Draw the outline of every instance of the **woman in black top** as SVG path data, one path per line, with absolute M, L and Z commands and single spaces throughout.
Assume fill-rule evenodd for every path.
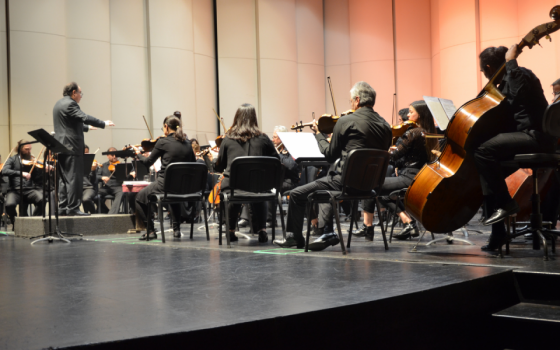
M 136 153 L 139 161 L 143 162 L 148 168 L 156 162 L 158 158 L 161 158 L 161 168 L 157 175 L 156 181 L 152 183 L 137 194 L 136 199 L 136 215 L 145 222 L 147 221 L 147 233 L 151 239 L 157 238 L 154 228 L 154 223 L 152 217 L 147 218 L 149 201 L 148 199 L 151 194 L 163 193 L 164 185 L 164 176 L 167 166 L 172 163 L 181 162 L 195 162 L 196 160 L 191 144 L 182 130 L 181 122 L 177 117 L 171 116 L 165 117 L 163 129 L 165 136 L 158 139 L 149 157 L 143 156 L 138 149 L 134 147 Z M 180 228 L 180 207 L 178 203 L 171 205 L 171 213 L 173 221 L 173 225 L 174 237 L 181 237 Z M 140 239 L 141 240 L 146 240 L 146 233 Z
M 390 162 L 396 170 L 396 177 L 386 177 L 384 184 L 379 193 L 381 205 L 389 207 L 397 213 L 406 226 L 401 232 L 393 237 L 399 239 L 407 239 L 416 227 L 416 222 L 409 217 L 402 209 L 397 207 L 394 203 L 384 196 L 388 196 L 391 192 L 409 187 L 419 170 L 429 161 L 433 160 L 432 150 L 437 148 L 437 141 L 434 139 L 426 139 L 422 133 L 435 133 L 434 119 L 429 109 L 424 101 L 414 101 L 409 107 L 408 120 L 414 121 L 419 127 L 407 130 L 402 137 L 397 140 L 396 145 L 389 149 L 390 157 Z M 364 224 L 362 228 L 356 235 L 359 236 L 365 236 L 369 240 L 373 240 L 373 213 L 375 209 L 375 200 L 368 200 L 364 202 Z
M 257 119 L 255 109 L 251 104 L 243 104 L 238 109 L 235 115 L 232 127 L 227 132 L 220 147 L 219 154 L 213 169 L 217 172 L 223 172 L 224 176 L 221 185 L 221 191 L 229 191 L 229 177 L 231 164 L 235 158 L 243 156 L 265 156 L 278 158 L 278 154 L 271 140 L 258 129 Z M 259 242 L 268 242 L 266 230 L 266 207 L 264 202 L 260 203 L 253 203 L 251 206 L 252 210 L 254 227 L 259 228 Z M 230 241 L 237 241 L 235 234 L 235 228 L 241 205 L 239 204 L 230 204 L 228 208 L 230 234 Z

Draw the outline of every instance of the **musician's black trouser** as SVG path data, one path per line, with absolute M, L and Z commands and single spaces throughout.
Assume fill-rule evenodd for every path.
M 95 208 L 94 202 L 96 195 L 95 190 L 92 188 L 84 188 L 83 191 L 83 195 L 82 202 L 84 210 L 84 212 L 92 214 L 96 213 Z
M 81 204 L 83 192 L 83 174 L 84 170 L 83 161 L 83 155 L 69 155 L 59 154 L 59 167 L 60 171 L 59 178 L 59 212 L 70 211 L 78 211 Z
M 43 195 L 42 190 L 36 189 L 23 189 L 23 194 L 24 204 L 34 203 L 35 207 L 32 216 L 38 216 L 42 215 L 42 207 Z M 16 207 L 20 204 L 20 192 L 11 190 L 7 193 L 6 204 L 6 211 L 12 223 L 15 223 L 15 218 L 17 215 Z M 27 211 L 20 207 L 20 216 L 24 217 L 28 216 Z
M 105 185 L 100 188 L 99 193 L 101 197 L 101 212 L 105 214 L 118 214 L 121 203 L 123 198 L 123 194 L 122 187 L 118 186 L 113 187 L 105 186 Z M 113 195 L 115 198 L 112 205 L 110 211 L 107 207 L 105 203 L 105 195 Z

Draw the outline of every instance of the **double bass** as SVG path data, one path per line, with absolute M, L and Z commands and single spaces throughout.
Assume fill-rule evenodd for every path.
M 445 134 L 448 142 L 436 160 L 424 166 L 417 175 L 407 190 L 405 197 L 405 205 L 407 212 L 422 223 L 426 230 L 436 233 L 447 233 L 461 228 L 476 214 L 483 201 L 483 195 L 478 172 L 471 154 L 480 144 L 502 132 L 511 120 L 507 118 L 505 97 L 494 84 L 505 68 L 505 62 L 489 81 L 479 95 L 459 108 L 450 121 Z M 550 16 L 554 21 L 537 26 L 525 36 L 517 46 L 519 54 L 524 47 L 532 48 L 543 37 L 550 39 L 550 34 L 560 29 L 560 6 L 555 6 L 550 12 Z

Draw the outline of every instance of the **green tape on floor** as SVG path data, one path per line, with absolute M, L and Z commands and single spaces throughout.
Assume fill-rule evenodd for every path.
M 298 249 L 282 248 L 278 248 L 276 249 L 264 250 L 254 251 L 254 253 L 261 254 L 266 254 L 283 255 L 294 254 L 304 252 L 304 249 Z

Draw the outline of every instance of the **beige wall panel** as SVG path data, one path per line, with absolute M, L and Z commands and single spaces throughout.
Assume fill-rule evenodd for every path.
M 139 46 L 147 46 L 147 35 L 145 23 L 145 17 L 144 0 L 110 0 L 111 42 L 117 44 Z
M 424 59 L 431 57 L 431 49 L 430 0 L 397 0 L 395 4 L 396 28 L 396 42 L 397 60 Z
M 255 7 L 255 0 L 238 0 L 234 1 L 228 0 L 217 0 L 217 8 L 218 52 L 219 57 L 232 58 L 247 58 L 256 59 L 256 36 Z
M 259 120 L 262 120 L 261 130 L 272 135 L 273 128 L 277 125 L 287 125 L 293 123 L 298 117 L 298 72 L 297 63 L 289 61 L 266 59 L 261 61 L 261 105 L 262 114 Z
M 0 162 L 4 163 L 7 159 L 8 154 L 10 153 L 9 134 L 9 128 L 10 127 L 1 125 L 0 128 L 0 155 L 1 157 Z M 14 144 L 13 148 L 15 146 L 15 142 Z
M 309 63 L 319 65 L 324 65 L 325 61 L 324 44 L 323 8 L 321 0 L 296 0 L 296 17 L 297 39 L 297 57 L 299 63 Z
M 329 66 L 334 65 L 345 65 L 350 64 L 350 52 L 349 29 L 349 9 L 348 0 L 324 0 L 324 47 L 325 65 Z
M 426 59 L 408 60 L 398 61 L 397 78 L 399 82 L 398 93 L 398 109 L 405 108 L 413 101 L 423 99 L 423 95 L 432 96 L 432 60 L 428 58 Z M 401 86 L 407 83 L 411 86 Z
M 153 47 L 175 48 L 193 51 L 193 33 L 192 0 L 151 0 L 149 4 L 150 30 L 150 40 Z
M 52 110 L 54 105 L 62 96 L 63 86 L 67 83 L 66 38 L 60 36 L 26 32 L 11 32 L 11 68 L 12 106 L 12 125 L 23 125 L 46 124 L 52 124 Z
M 477 90 L 477 77 L 474 73 L 478 71 L 477 64 L 475 42 L 455 46 L 442 50 L 440 54 L 441 80 L 441 93 L 438 97 L 449 99 L 453 100 L 454 104 L 458 107 L 476 96 Z M 462 62 L 460 70 L 455 62 Z M 473 57 L 469 60 L 464 60 L 463 57 Z M 456 82 L 462 82 L 459 84 Z
M 432 57 L 432 95 L 435 96 L 441 96 L 441 78 L 440 59 L 440 55 L 438 52 L 438 54 Z
M 163 121 L 166 116 L 170 115 L 175 111 L 181 111 L 182 115 L 194 115 L 196 111 L 194 72 L 194 60 L 192 52 L 183 50 L 152 47 L 151 54 L 152 92 L 153 118 L 153 125 L 159 130 Z M 194 130 L 197 127 L 193 125 Z
M 440 53 L 440 41 L 439 18 L 439 0 L 430 0 L 431 16 L 430 15 L 431 29 L 431 41 L 432 57 Z
M 479 0 L 480 31 L 481 49 L 483 49 L 482 42 L 514 36 L 518 33 L 518 25 L 517 0 Z
M 195 0 L 193 3 L 194 47 L 194 52 L 200 54 L 212 57 L 215 57 L 214 42 L 214 29 L 213 6 L 213 0 Z
M 126 145 L 131 144 L 139 144 L 143 138 L 149 138 L 149 134 L 146 129 L 134 129 L 114 129 L 112 132 L 112 145 L 110 145 L 120 149 Z M 159 133 L 155 133 L 153 137 L 156 137 L 163 134 L 160 129 L 162 125 L 160 124 L 157 129 Z M 102 133 L 106 133 L 103 130 Z
M 215 59 L 204 55 L 195 54 L 194 58 L 195 58 L 196 103 L 197 109 L 196 114 L 188 117 L 190 119 L 182 118 L 190 124 L 196 118 L 195 123 L 192 124 L 197 126 L 197 133 L 215 133 L 217 120 L 211 108 L 217 109 L 216 90 Z
M 45 124 L 21 125 L 12 125 L 12 139 L 13 147 L 17 146 L 17 142 L 22 139 L 31 141 L 34 139 L 27 133 L 30 131 L 40 129 L 44 129 L 49 132 L 52 132 L 54 129 L 52 123 L 52 116 L 49 124 L 45 123 Z M 39 153 L 42 146 L 36 145 L 34 143 L 32 151 L 35 156 Z
M 84 134 L 84 143 L 90 147 L 90 152 L 92 153 L 99 149 L 95 158 L 99 162 L 104 162 L 108 159 L 100 153 L 107 151 L 109 147 L 115 147 L 119 150 L 127 144 L 133 142 L 124 142 L 124 139 L 119 140 L 119 138 L 115 137 L 115 132 L 118 131 L 112 128 L 108 127 L 109 128 L 95 130 L 91 130 L 85 133 Z
M 351 78 L 351 68 L 350 64 L 345 65 L 326 66 L 326 75 L 325 80 L 328 76 L 331 78 L 334 97 L 337 108 L 337 112 L 340 113 L 350 108 L 349 103 L 350 96 L 349 92 L 352 86 L 353 82 Z M 327 83 L 325 83 L 325 114 L 335 114 L 334 110 L 330 90 Z
M 371 85 L 376 92 L 376 102 L 374 108 L 379 114 L 389 122 L 391 119 L 393 100 L 393 94 L 395 90 L 394 79 L 390 79 L 389 75 L 394 75 L 394 62 L 392 61 L 381 61 L 357 63 L 352 64 L 352 82 L 353 84 L 359 81 L 365 81 Z M 341 108 L 337 106 L 339 112 L 349 108 Z M 346 106 L 349 102 L 349 94 L 346 100 Z M 340 102 L 342 106 L 344 102 Z
M 87 0 L 67 0 L 66 5 L 66 18 L 67 22 L 66 35 L 69 38 L 75 38 L 95 40 L 106 41 L 110 41 L 110 21 L 109 0 L 97 0 L 93 1 Z
M 469 0 L 455 0 L 451 1 L 439 1 L 439 22 L 440 46 L 441 50 L 453 46 L 473 42 L 476 40 L 475 1 Z M 470 72 L 471 76 L 474 72 Z
M 116 125 L 114 129 L 125 129 L 132 128 L 146 131 L 145 137 L 149 136 L 142 117 L 144 114 L 149 124 L 150 118 L 148 75 L 147 50 L 141 47 L 124 45 L 112 45 L 111 58 L 111 66 L 112 118 Z
M 350 50 L 352 63 L 356 62 L 360 62 L 384 60 L 393 60 L 393 36 L 392 13 L 392 0 L 349 0 L 350 30 Z
M 297 57 L 296 30 L 296 21 L 295 0 L 258 0 L 259 30 L 259 47 L 261 59 L 270 59 L 296 61 Z
M 220 117 L 224 118 L 226 127 L 231 126 L 236 111 L 239 106 L 244 103 L 250 103 L 258 110 L 257 73 L 256 64 L 256 60 L 239 58 L 219 58 L 219 75 Z M 219 132 L 224 132 L 221 128 Z
M 6 31 L 0 33 L 0 125 L 8 125 L 9 121 L 8 114 L 8 88 L 7 65 L 7 60 L 6 37 Z
M 10 27 L 12 31 L 28 31 L 33 32 L 54 34 L 63 36 L 66 35 L 66 0 L 43 0 L 39 1 L 35 0 L 10 0 Z
M 310 64 L 298 64 L 298 97 L 299 113 L 297 119 L 297 121 L 303 120 L 304 122 L 308 122 L 312 120 L 312 112 L 315 112 L 315 116 L 318 117 L 325 113 L 325 96 L 323 93 L 326 81 L 325 74 L 325 70 L 323 66 Z M 292 124 L 296 121 L 295 119 Z
M 67 47 L 68 69 L 67 79 L 78 83 L 82 89 L 84 96 L 80 102 L 80 106 L 84 112 L 102 120 L 111 120 L 112 116 L 111 105 L 111 52 L 109 42 L 104 42 L 91 40 L 71 39 L 67 39 Z

